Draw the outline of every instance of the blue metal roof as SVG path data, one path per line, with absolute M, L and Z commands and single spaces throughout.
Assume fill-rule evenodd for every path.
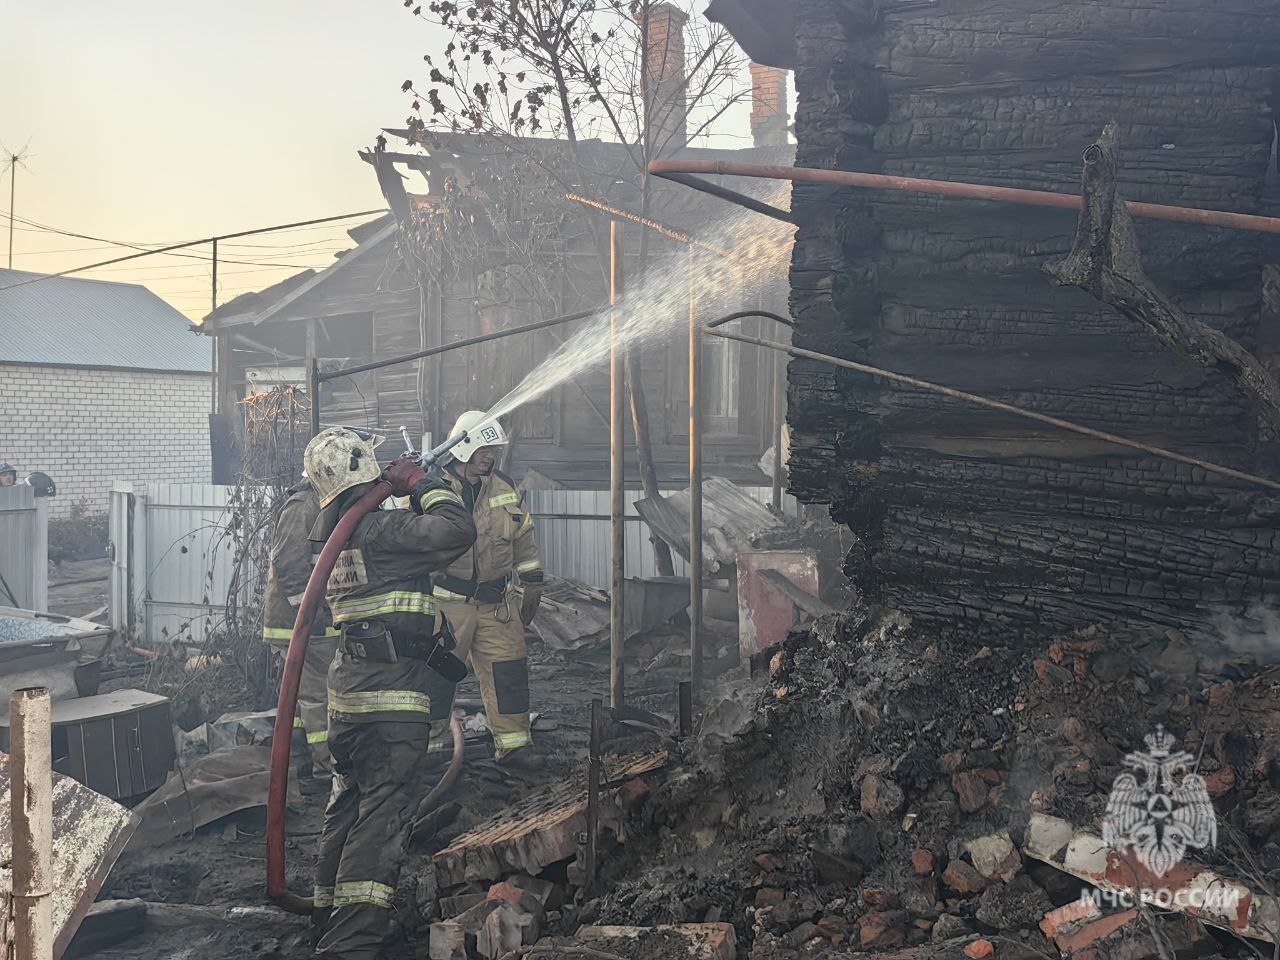
M 26 282 L 44 275 L 0 268 L 0 362 L 209 373 L 212 369 L 212 340 L 196 333 L 188 319 L 158 296 L 140 285 L 65 277 L 52 277 Z

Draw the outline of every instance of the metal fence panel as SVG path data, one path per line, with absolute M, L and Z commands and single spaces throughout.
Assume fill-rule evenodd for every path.
M 34 497 L 34 488 L 21 484 L 0 489 L 0 604 L 41 611 L 47 610 L 48 563 L 47 500 Z
M 118 483 L 113 486 L 110 516 L 110 537 L 112 558 L 111 623 L 142 643 L 178 642 L 202 643 L 225 617 L 227 595 L 234 572 L 234 544 L 229 535 L 231 486 L 163 483 Z
M 112 491 L 111 522 L 112 579 L 111 584 L 112 626 L 145 643 L 183 641 L 200 644 L 223 620 L 234 567 L 234 547 L 227 533 L 231 487 L 205 484 L 118 483 Z M 526 502 L 536 519 L 538 543 L 546 573 L 572 579 L 606 591 L 611 584 L 609 501 L 608 490 L 539 490 L 526 493 Z M 650 577 L 658 575 L 648 530 L 633 506 L 644 495 L 639 491 L 627 491 L 627 541 L 625 567 L 626 577 Z M 769 503 L 770 487 L 745 488 L 752 497 Z M 675 576 L 687 576 L 687 563 L 674 555 Z M 787 496 L 783 509 L 793 515 L 798 509 L 794 500 Z
M 537 540 L 545 571 L 550 575 L 577 580 L 597 589 L 608 590 L 611 584 L 610 553 L 610 495 L 608 490 L 536 490 L 525 493 L 526 503 L 535 518 Z M 633 505 L 644 496 L 641 491 L 629 490 L 624 493 L 627 506 L 625 574 L 628 578 L 651 577 L 659 575 L 647 528 Z M 752 498 L 771 503 L 772 489 L 766 486 L 743 488 Z M 687 562 L 678 555 L 672 555 L 675 576 L 688 576 Z M 798 515 L 799 505 L 791 496 L 784 496 L 783 511 L 789 515 Z M 679 491 L 673 488 L 660 491 L 664 495 L 670 495 Z
M 146 516 L 146 573 L 142 585 L 146 636 L 152 643 L 182 639 L 199 645 L 225 616 L 227 595 L 233 573 L 234 546 L 228 534 L 230 487 L 194 484 L 151 483 L 147 485 Z

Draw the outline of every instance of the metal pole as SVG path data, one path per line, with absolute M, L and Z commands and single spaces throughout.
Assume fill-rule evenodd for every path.
M 773 396 L 774 416 L 772 472 L 772 504 L 775 510 L 781 510 L 782 502 L 782 453 L 783 431 L 785 423 L 785 395 L 783 381 L 785 367 L 780 356 L 775 356 L 773 366 Z
M 11 753 L 10 788 L 12 832 L 12 880 L 15 960 L 52 960 L 54 939 L 52 925 L 52 767 L 50 697 L 46 688 L 27 688 L 15 691 L 10 702 Z
M 689 323 L 689 472 L 690 482 L 689 543 L 690 604 L 689 608 L 691 681 L 694 688 L 701 684 L 702 677 L 702 649 L 703 589 L 702 454 L 701 368 L 702 330 L 697 321 L 695 294 L 695 262 L 693 249 L 689 248 L 687 255 L 687 272 Z
M 214 335 L 213 342 L 214 374 L 211 380 L 211 412 L 215 415 L 218 411 L 218 386 L 220 365 L 227 361 L 218 347 L 224 338 Z M 216 311 L 218 305 L 217 284 L 218 240 L 214 237 L 211 244 L 212 266 L 211 291 L 211 313 Z
M 310 416 L 310 435 L 314 438 L 320 431 L 320 394 L 321 384 L 319 372 L 318 360 L 313 357 L 310 360 L 308 374 L 308 385 Z
M 587 831 L 585 849 L 584 879 L 585 899 L 589 899 L 593 890 L 597 865 L 598 822 L 599 816 L 599 793 L 601 781 L 601 743 L 603 731 L 603 704 L 601 698 L 592 699 L 589 741 L 588 791 L 587 800 Z
M 892 176 L 859 172 L 720 161 L 678 161 L 666 160 L 649 163 L 649 173 L 716 195 L 723 195 L 723 189 L 688 174 L 728 175 L 826 184 L 833 186 L 862 188 L 1077 210 L 1081 209 L 1082 197 L 1077 195 L 948 181 Z M 1136 217 L 1201 224 L 1266 233 L 1280 233 L 1280 218 L 1205 209 L 1126 201 L 1130 214 Z M 793 215 L 779 216 L 780 211 L 759 211 L 794 224 Z M 745 198 L 734 200 L 748 207 Z
M 678 735 L 680 739 L 686 739 L 691 735 L 693 710 L 692 703 L 692 685 L 690 681 L 680 681 L 677 687 L 678 717 Z
M 15 202 L 15 194 L 16 172 L 18 160 L 17 154 L 9 157 L 10 164 L 11 186 L 11 195 L 9 209 L 9 232 L 8 255 L 8 268 L 13 269 L 13 249 Z
M 624 415 L 625 394 L 623 345 L 618 342 L 618 316 L 614 308 L 620 295 L 621 248 L 622 234 L 619 221 L 610 220 L 610 497 L 611 533 L 610 676 L 610 705 L 616 709 L 625 703 L 624 650 L 625 640 L 625 521 L 625 438 Z

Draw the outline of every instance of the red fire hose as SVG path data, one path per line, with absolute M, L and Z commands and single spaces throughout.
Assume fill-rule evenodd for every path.
M 285 814 L 293 720 L 302 668 L 312 627 L 324 589 L 337 558 L 347 543 L 358 522 L 391 495 L 390 484 L 381 479 L 343 514 L 325 544 L 312 571 L 299 606 L 283 668 L 271 749 L 266 827 L 267 851 L 267 891 L 272 902 L 290 913 L 309 915 L 313 909 L 312 899 L 294 894 L 288 888 L 285 872 Z M 451 718 L 454 751 L 450 764 L 439 785 L 429 795 L 423 806 L 449 789 L 458 777 L 464 753 L 462 731 L 457 718 Z

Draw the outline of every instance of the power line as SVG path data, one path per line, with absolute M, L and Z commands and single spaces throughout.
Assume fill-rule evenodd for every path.
M 64 230 L 17 216 L 19 222 L 27 224 L 36 229 L 30 232 L 47 232 L 69 237 L 95 241 L 113 246 L 119 246 L 141 251 L 162 252 L 160 248 L 173 250 L 174 244 L 156 244 L 151 246 L 123 241 L 115 241 Z M 219 258 L 220 262 L 254 266 L 296 267 L 292 264 L 276 263 L 269 261 Z M 210 263 L 214 261 L 212 257 L 196 253 L 167 253 L 164 255 Z M 284 253 L 279 256 L 285 258 L 296 255 Z M 317 223 L 327 223 L 331 218 L 325 218 Z M 346 219 L 345 216 L 331 219 Z M 348 216 L 358 216 L 363 214 L 353 214 Z M 251 254 L 243 254 L 240 256 L 251 256 Z
M 0 292 L 22 286 L 86 271 L 101 267 L 149 256 L 167 253 L 207 243 L 270 232 L 289 228 L 330 222 L 364 216 L 387 213 L 385 209 L 364 211 L 329 217 L 259 228 L 199 239 L 148 250 L 54 273 L 36 276 L 0 288 Z M 101 239 L 76 234 L 82 239 L 97 240 Z M 265 264 L 250 262 L 246 265 L 258 266 Z M 299 265 L 283 265 L 295 268 Z

